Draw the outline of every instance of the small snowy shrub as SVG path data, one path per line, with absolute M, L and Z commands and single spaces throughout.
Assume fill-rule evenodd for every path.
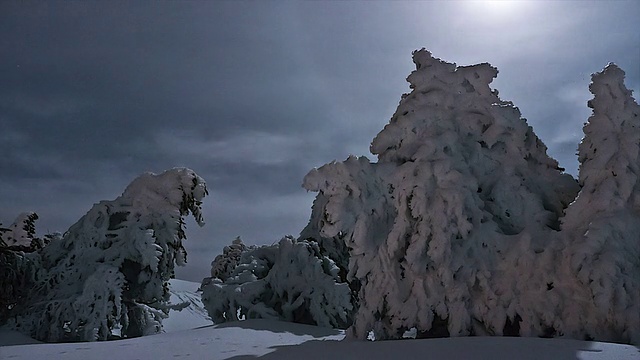
M 115 336 L 132 337 L 155 333 L 161 331 L 161 321 L 173 306 L 169 303 L 168 280 L 174 276 L 174 265 L 183 265 L 186 261 L 186 252 L 181 242 L 185 239 L 183 218 L 191 212 L 199 226 L 204 224 L 201 212 L 201 202 L 207 191 L 204 181 L 190 169 L 176 168 L 157 175 L 146 173 L 135 179 L 117 199 L 98 203 L 57 241 L 53 242 L 41 251 L 41 269 L 30 295 L 29 306 L 18 319 L 17 326 L 37 339 L 49 342 L 106 340 Z
M 324 255 L 316 242 L 309 240 L 296 240 L 291 237 L 284 237 L 277 245 L 248 248 L 237 239 L 232 246 L 226 249 L 225 254 L 229 254 L 234 249 L 242 249 L 239 261 L 226 279 L 214 278 L 203 286 L 203 303 L 215 323 L 249 318 L 259 318 L 276 319 L 323 326 L 344 328 L 350 324 L 350 317 L 352 308 L 350 287 L 340 279 L 338 266 L 328 257 Z M 214 261 L 211 273 L 226 273 L 217 271 L 220 261 Z

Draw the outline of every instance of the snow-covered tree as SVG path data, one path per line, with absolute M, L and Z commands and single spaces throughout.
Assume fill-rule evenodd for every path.
M 211 278 L 217 278 L 224 281 L 231 275 L 240 262 L 243 253 L 255 248 L 255 246 L 246 246 L 238 236 L 232 243 L 231 245 L 227 246 L 223 249 L 223 254 L 218 255 L 211 264 Z
M 63 236 L 59 233 L 46 234 L 43 238 L 36 237 L 35 222 L 39 217 L 35 212 L 21 213 L 8 228 L 0 227 L 0 325 L 8 319 L 19 314 L 23 311 L 29 299 L 29 290 L 34 286 L 37 274 L 40 269 L 40 250 L 52 241 L 56 241 Z
M 407 77 L 413 91 L 404 95 L 390 122 L 373 140 L 370 151 L 379 157 L 376 164 L 365 158 L 351 157 L 343 162 L 334 162 L 312 171 L 305 177 L 304 188 L 319 192 L 307 232 L 312 238 L 343 239 L 349 252 L 348 280 L 359 284 L 358 307 L 349 335 L 365 339 L 372 330 L 376 339 L 400 338 L 407 329 L 415 328 L 423 336 L 438 334 L 450 335 L 519 333 L 524 334 L 542 334 L 553 326 L 553 318 L 539 298 L 551 289 L 546 272 L 538 270 L 553 262 L 560 216 L 580 188 L 570 175 L 563 174 L 556 161 L 547 156 L 546 149 L 512 103 L 501 100 L 489 86 L 498 71 L 488 64 L 461 67 L 437 59 L 424 49 L 412 54 L 417 69 Z
M 247 318 L 259 318 L 276 319 L 331 327 L 346 328 L 350 323 L 352 307 L 351 292 L 348 285 L 339 276 L 340 270 L 332 260 L 323 253 L 317 242 L 308 240 L 297 240 L 288 236 L 271 246 L 247 247 L 238 239 L 220 256 L 212 263 L 212 275 L 223 274 L 227 278 L 213 277 L 204 282 L 202 300 L 210 316 L 216 323 Z M 223 264 L 234 263 L 230 273 L 220 270 Z
M 39 256 L 35 253 L 27 253 L 4 246 L 0 245 L 0 325 L 4 324 L 9 318 L 17 316 L 24 308 L 29 299 L 29 292 L 36 280 L 36 274 L 39 268 Z
M 640 107 L 624 84 L 624 72 L 614 64 L 610 64 L 602 71 L 592 75 L 592 82 L 589 88 L 594 97 L 588 104 L 594 111 L 584 127 L 584 137 L 579 146 L 579 180 L 582 188 L 577 198 L 566 211 L 562 227 L 566 245 L 563 266 L 558 276 L 567 279 L 577 278 L 577 283 L 570 288 L 575 297 L 581 299 L 563 310 L 563 327 L 567 334 L 640 344 Z
M 115 336 L 130 337 L 160 332 L 161 322 L 171 307 L 167 285 L 168 280 L 174 276 L 174 266 L 186 263 L 186 252 L 181 241 L 185 240 L 184 217 L 191 213 L 199 225 L 204 225 L 200 204 L 207 191 L 204 180 L 191 170 L 184 168 L 176 168 L 157 175 L 146 173 L 135 179 L 117 199 L 98 203 L 65 233 L 63 238 L 50 244 L 40 252 L 41 271 L 31 292 L 29 306 L 18 319 L 16 325 L 35 338 L 46 341 L 81 341 L 104 340 Z

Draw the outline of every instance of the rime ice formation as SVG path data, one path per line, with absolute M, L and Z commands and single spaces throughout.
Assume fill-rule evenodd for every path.
M 48 341 L 80 341 L 105 340 L 114 336 L 130 337 L 159 332 L 162 320 L 170 308 L 167 282 L 173 275 L 175 264 L 184 265 L 186 253 L 181 242 L 185 239 L 183 217 L 191 213 L 199 225 L 204 224 L 201 212 L 201 201 L 207 193 L 205 181 L 189 169 L 176 168 L 157 175 L 148 173 L 136 178 L 116 200 L 97 203 L 92 209 L 67 231 L 62 239 L 54 241 L 40 252 L 40 268 L 35 285 L 31 292 L 29 305 L 19 318 L 16 325 L 36 339 Z
M 212 265 L 212 278 L 204 279 L 202 300 L 210 316 L 216 323 L 244 318 L 253 318 L 276 319 L 323 326 L 344 328 L 349 325 L 350 313 L 352 309 L 351 294 L 348 284 L 342 281 L 339 276 L 340 269 L 329 257 L 325 256 L 317 243 L 310 241 L 299 241 L 287 236 L 273 246 L 247 247 L 237 238 L 231 246 L 226 248 L 223 256 L 218 256 Z M 216 272 L 217 264 L 236 264 L 222 272 Z M 224 279 L 215 275 L 226 274 Z M 235 261 L 239 251 L 239 260 Z
M 603 340 L 628 341 L 640 345 L 640 107 L 624 84 L 624 72 L 614 64 L 610 64 L 601 72 L 593 75 L 590 90 L 595 97 L 588 102 L 593 112 L 584 128 L 585 137 L 579 146 L 579 180 L 582 188 L 576 200 L 569 207 L 563 220 L 562 231 L 566 241 L 566 247 L 563 252 L 565 263 L 561 274 L 563 278 L 577 277 L 577 284 L 572 287 L 572 293 L 581 299 L 570 308 L 565 308 L 563 314 L 564 327 L 573 333 L 584 334 Z
M 304 180 L 304 188 L 319 192 L 309 226 L 318 230 L 314 238 L 343 238 L 349 250 L 348 280 L 360 282 L 359 305 L 349 334 L 364 339 L 373 330 L 376 339 L 400 338 L 405 330 L 415 328 L 422 336 L 436 335 L 501 334 L 516 331 L 524 335 L 542 334 L 550 327 L 548 309 L 540 299 L 551 285 L 544 268 L 553 263 L 559 219 L 578 191 L 578 185 L 570 175 L 563 174 L 556 161 L 547 156 L 546 149 L 512 103 L 501 100 L 489 86 L 498 71 L 488 64 L 463 67 L 436 59 L 425 49 L 413 53 L 416 69 L 408 78 L 412 92 L 404 95 L 390 122 L 373 140 L 370 151 L 379 157 L 376 164 L 364 157 L 331 163 L 309 173 Z

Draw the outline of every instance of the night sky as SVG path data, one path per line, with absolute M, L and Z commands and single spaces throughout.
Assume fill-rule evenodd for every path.
M 177 166 L 190 167 L 207 181 L 210 193 L 203 206 L 207 225 L 200 230 L 193 221 L 188 222 L 186 247 L 190 264 L 178 270 L 178 277 L 198 281 L 209 274 L 209 262 L 238 235 L 248 244 L 272 244 L 287 234 L 297 235 L 306 224 L 314 196 L 300 187 L 303 177 L 311 169 L 333 160 L 344 160 L 350 154 L 371 156 L 368 150 L 371 139 L 386 125 L 403 93 L 409 91 L 405 78 L 414 68 L 410 52 L 425 47 L 437 57 L 463 66 L 487 61 L 501 71 L 492 86 L 500 91 L 501 99 L 513 101 L 549 149 L 549 154 L 571 173 L 577 175 L 576 147 L 582 136 L 582 126 L 590 114 L 588 107 L 590 75 L 613 61 L 627 72 L 626 86 L 640 93 L 640 1 L 587 1 L 313 2 L 226 2 L 1 1 L 0 6 L 0 222 L 8 226 L 21 211 L 38 212 L 37 233 L 64 231 L 99 201 L 117 198 L 132 179 L 146 171 L 159 172 Z

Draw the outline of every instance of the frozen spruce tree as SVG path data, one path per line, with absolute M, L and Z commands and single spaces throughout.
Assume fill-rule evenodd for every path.
M 225 248 L 224 253 L 216 258 L 212 265 L 212 277 L 204 280 L 202 300 L 210 316 L 215 323 L 253 318 L 275 319 L 329 327 L 346 328 L 350 323 L 353 306 L 350 287 L 340 276 L 340 270 L 333 260 L 324 254 L 317 242 L 309 240 L 296 240 L 288 235 L 272 246 L 247 247 L 237 238 L 231 246 Z
M 160 332 L 162 320 L 171 308 L 167 283 L 174 275 L 174 266 L 186 263 L 186 252 L 182 243 L 185 238 L 184 217 L 191 213 L 199 225 L 204 224 L 201 212 L 201 201 L 207 193 L 205 182 L 190 169 L 176 168 L 157 175 L 148 173 L 136 178 L 116 200 L 99 202 L 64 234 L 63 238 L 50 244 L 40 252 L 41 269 L 30 295 L 29 307 L 19 317 L 16 325 L 36 339 L 53 342 L 104 340 L 115 337 L 132 337 Z
M 413 53 L 416 70 L 407 77 L 412 91 L 404 95 L 390 122 L 373 140 L 370 151 L 379 157 L 376 164 L 365 158 L 351 157 L 343 162 L 333 162 L 309 173 L 304 180 L 305 189 L 319 192 L 306 235 L 313 238 L 342 239 L 349 253 L 347 280 L 359 291 L 357 309 L 349 335 L 364 340 L 372 331 L 375 339 L 400 338 L 406 330 L 415 329 L 420 336 L 456 336 L 472 334 L 510 334 L 537 335 L 553 330 L 554 312 L 539 300 L 553 287 L 544 268 L 553 262 L 560 217 L 579 189 L 571 175 L 563 174 L 556 161 L 547 156 L 545 146 L 536 136 L 513 104 L 498 97 L 498 92 L 489 86 L 498 71 L 488 64 L 460 66 L 437 59 L 424 49 Z
M 566 241 L 564 272 L 558 274 L 565 278 L 577 277 L 577 283 L 568 289 L 580 300 L 565 308 L 563 315 L 565 332 L 578 336 L 585 336 L 601 340 L 640 343 L 640 107 L 624 84 L 624 72 L 614 64 L 609 64 L 603 71 L 593 75 L 590 90 L 594 97 L 588 104 L 594 111 L 584 127 L 584 137 L 579 147 L 579 179 L 582 189 L 574 203 L 567 209 L 562 228 Z

